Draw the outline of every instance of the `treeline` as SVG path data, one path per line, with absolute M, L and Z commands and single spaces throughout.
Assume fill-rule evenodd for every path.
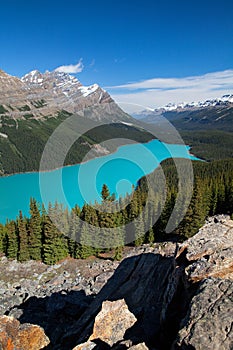
M 175 165 L 172 160 L 167 160 L 161 163 L 166 180 L 166 192 L 161 187 L 161 168 L 156 170 L 147 177 L 141 179 L 133 193 L 120 200 L 116 200 L 114 195 L 109 192 L 107 185 L 103 185 L 102 192 L 102 203 L 93 205 L 86 204 L 80 209 L 77 205 L 70 213 L 59 204 L 49 205 L 47 212 L 32 199 L 30 203 L 30 218 L 25 218 L 20 211 L 17 221 L 10 220 L 4 225 L 0 225 L 0 251 L 10 258 L 25 261 L 31 259 L 40 260 L 47 264 L 53 264 L 60 260 L 69 256 L 75 258 L 85 258 L 91 255 L 96 255 L 114 248 L 114 259 L 120 259 L 123 246 L 127 244 L 136 245 L 170 239 L 183 240 L 194 235 L 203 224 L 207 216 L 219 213 L 233 214 L 233 160 L 217 161 L 211 163 L 201 162 L 193 162 L 194 184 L 192 199 L 184 216 L 180 223 L 178 222 L 186 206 L 185 195 L 178 197 L 179 180 Z M 174 216 L 177 220 L 177 224 L 171 233 L 166 233 L 167 224 L 175 207 L 176 212 Z M 182 160 L 182 172 L 186 171 L 186 160 Z M 153 184 L 153 192 L 149 186 L 149 183 Z M 185 183 L 181 193 L 185 194 Z

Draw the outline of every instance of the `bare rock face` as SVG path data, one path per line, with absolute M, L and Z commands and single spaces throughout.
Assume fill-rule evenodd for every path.
M 16 349 L 25 350 L 38 350 L 42 349 L 49 344 L 49 340 L 45 334 L 42 328 L 36 325 L 26 324 L 20 324 L 20 322 L 12 317 L 4 316 L 0 316 L 0 348 L 3 350 L 12 350 Z
M 186 271 L 189 279 L 194 282 L 200 281 L 205 278 L 212 277 L 228 278 L 233 279 L 233 262 L 232 258 L 233 254 L 233 222 L 228 216 L 220 215 L 209 219 L 209 220 L 199 231 L 196 235 L 184 242 L 179 251 L 178 256 L 185 252 L 189 265 Z
M 233 350 L 232 316 L 233 296 L 233 281 L 212 278 L 208 278 L 201 283 L 195 295 L 192 300 L 186 316 L 181 323 L 182 328 L 179 333 L 177 342 L 174 345 L 173 349 L 178 349 L 215 350 Z
M 95 348 L 96 346 L 96 344 L 90 341 L 86 342 L 82 344 L 78 345 L 74 348 L 72 349 L 75 350 L 91 350 Z
M 89 339 L 89 340 L 100 339 L 111 346 L 118 341 L 122 340 L 127 329 L 131 328 L 137 320 L 135 316 L 129 311 L 124 299 L 113 301 L 114 302 L 107 301 L 103 302 L 101 312 L 96 316 L 94 326 L 93 333 Z

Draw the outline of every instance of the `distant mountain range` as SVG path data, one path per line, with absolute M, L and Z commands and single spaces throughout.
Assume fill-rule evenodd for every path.
M 179 110 L 179 109 L 183 110 L 186 109 L 201 108 L 215 106 L 228 106 L 233 103 L 233 95 L 231 94 L 226 94 L 228 95 L 224 95 L 220 98 L 213 99 L 209 100 L 196 102 L 186 103 L 182 103 L 178 104 L 170 103 L 162 107 L 165 111 Z
M 156 124 L 161 123 L 161 117 L 164 117 L 168 120 L 179 130 L 208 130 L 213 129 L 218 130 L 233 131 L 233 95 L 229 94 L 213 100 L 207 100 L 203 102 L 183 103 L 177 105 L 175 104 L 169 104 L 163 107 L 152 110 L 143 110 L 143 111 L 133 115 L 136 119 L 147 123 Z
M 192 110 L 201 108 L 218 106 L 227 107 L 233 105 L 233 94 L 226 94 L 219 98 L 196 102 L 187 103 L 183 102 L 178 104 L 172 103 L 170 103 L 162 107 L 153 109 L 149 109 L 143 110 L 137 113 L 134 113 L 133 116 L 137 119 L 141 119 L 141 117 L 148 115 L 146 114 L 151 114 L 151 112 L 160 113 L 160 114 L 164 112 L 173 111 Z

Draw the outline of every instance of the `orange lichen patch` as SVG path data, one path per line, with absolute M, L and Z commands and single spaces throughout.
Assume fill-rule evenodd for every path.
M 4 316 L 0 316 L 0 350 L 12 350 L 16 349 L 25 350 L 38 350 L 42 349 L 49 344 L 49 340 L 45 334 L 43 329 L 40 327 L 35 325 L 25 324 L 21 325 L 19 321 L 18 321 L 12 317 Z
M 6 349 L 9 350 L 13 350 L 14 348 L 14 347 L 13 343 L 11 339 L 8 339 L 7 342 Z
M 41 327 L 34 325 L 23 325 L 24 329 L 20 330 L 17 337 L 16 345 L 18 345 L 23 349 L 27 349 L 25 348 L 36 350 L 42 349 L 44 347 L 49 344 L 49 340 L 48 339 L 44 333 L 43 329 Z

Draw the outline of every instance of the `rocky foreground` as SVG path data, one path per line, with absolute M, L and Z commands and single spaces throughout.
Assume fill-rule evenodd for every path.
M 3 256 L 0 262 L 0 315 L 0 350 L 28 350 L 51 349 L 55 350 L 128 349 L 146 349 L 163 350 L 190 349 L 233 350 L 232 308 L 233 302 L 233 222 L 228 216 L 218 216 L 209 219 L 200 231 L 193 237 L 182 244 L 168 243 L 148 245 L 138 248 L 129 248 L 124 251 L 124 259 L 120 262 L 115 262 L 105 257 L 101 259 L 75 260 L 68 259 L 50 267 L 38 262 L 19 263 L 15 261 L 9 261 Z

